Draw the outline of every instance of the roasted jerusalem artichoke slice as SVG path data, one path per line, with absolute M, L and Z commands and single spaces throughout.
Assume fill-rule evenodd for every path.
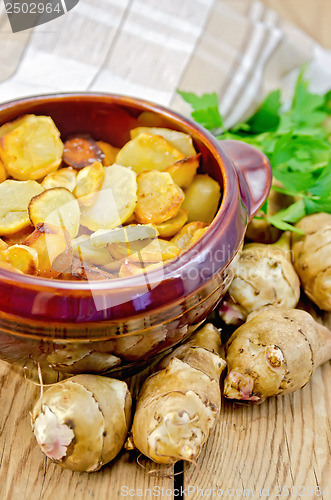
M 62 187 L 67 189 L 72 192 L 75 188 L 76 184 L 77 171 L 70 167 L 62 168 L 52 173 L 47 175 L 43 180 L 41 184 L 46 189 L 51 189 L 57 187 Z
M 99 265 L 103 266 L 111 262 L 112 259 L 108 251 L 107 246 L 98 248 L 93 247 L 91 244 L 90 236 L 86 235 L 82 235 L 72 240 L 73 255 L 78 258 L 82 262 L 87 262 L 98 266 Z
M 169 173 L 156 170 L 143 172 L 138 175 L 137 180 L 138 187 L 137 192 L 138 199 L 135 211 L 135 217 L 138 222 L 145 224 L 150 223 L 159 224 L 176 216 L 179 209 L 184 199 L 184 192 L 174 182 Z
M 200 174 L 195 176 L 193 181 L 185 192 L 185 199 L 182 206 L 188 213 L 188 222 L 197 221 L 202 221 L 207 223 L 211 223 L 215 215 L 218 208 L 221 195 L 221 192 L 219 183 L 206 174 Z
M 100 191 L 97 192 L 92 206 L 81 206 L 81 224 L 92 231 L 96 231 L 100 229 L 112 229 L 124 223 L 133 213 L 135 209 L 137 201 L 137 185 L 135 172 L 130 169 L 117 164 L 105 167 L 105 176 Z
M 182 153 L 186 157 L 197 155 L 193 145 L 192 137 L 188 134 L 178 131 L 166 128 L 158 127 L 137 127 L 130 130 L 131 139 L 134 139 L 142 133 L 150 134 L 160 136 L 164 138 L 167 142 Z
M 200 154 L 188 157 L 187 157 L 174 163 L 174 164 L 164 170 L 169 173 L 173 179 L 176 184 L 183 189 L 187 189 L 192 183 L 197 172 L 199 166 L 199 162 Z
M 188 217 L 187 211 L 183 209 L 179 209 L 178 213 L 174 217 L 163 222 L 157 225 L 156 228 L 161 238 L 167 238 L 173 236 L 184 226 L 187 221 Z
M 0 252 L 0 259 L 6 262 L 23 273 L 33 275 L 37 274 L 38 266 L 38 255 L 37 251 L 33 248 L 25 245 L 13 245 L 5 249 Z
M 157 170 L 161 171 L 175 162 L 184 158 L 185 156 L 162 137 L 151 134 L 142 133 L 124 145 L 117 155 L 116 162 L 124 166 L 131 167 L 137 173 L 152 170 Z
M 166 240 L 156 238 L 152 240 L 138 241 L 124 244 L 124 243 L 117 244 L 115 243 L 108 245 L 110 255 L 116 260 L 126 259 L 127 262 L 136 263 L 152 263 L 166 261 L 177 257 L 181 251 L 179 247 L 172 243 Z
M 42 277 L 49 278 L 56 278 L 70 266 L 72 262 L 72 250 L 70 237 L 65 227 L 52 226 L 49 224 L 38 224 L 34 232 L 24 240 L 24 245 L 36 250 L 38 257 L 37 274 Z
M 171 242 L 178 246 L 182 250 L 184 250 L 193 244 L 197 239 L 197 232 L 200 237 L 202 231 L 204 231 L 208 227 L 206 223 L 198 221 L 192 222 L 185 225 L 182 228 L 172 239 Z
M 117 154 L 120 150 L 120 148 L 115 147 L 109 143 L 102 141 L 97 141 L 97 143 L 100 148 L 104 154 L 105 155 L 103 159 L 102 160 L 102 164 L 107 167 L 115 163 Z
M 0 158 L 0 183 L 6 180 L 7 176 L 7 172 L 6 171 L 3 163 Z
M 60 227 L 63 226 L 67 229 L 71 238 L 73 238 L 77 236 L 79 230 L 80 220 L 80 211 L 78 203 L 73 194 L 65 188 L 54 188 L 45 191 L 31 200 L 28 208 L 30 220 L 35 227 L 39 224 L 45 223 Z
M 79 202 L 80 205 L 91 206 L 94 202 L 96 198 L 96 195 L 101 188 L 105 177 L 105 169 L 100 162 L 96 162 L 91 165 L 86 167 L 85 167 L 78 172 L 76 186 L 74 190 L 74 193 Z
M 0 128 L 0 158 L 5 168 L 9 175 L 18 180 L 37 180 L 56 170 L 62 162 L 63 144 L 60 138 L 60 133 L 51 118 L 46 116 L 27 115 L 13 122 L 9 123 Z M 3 131 L 7 132 L 2 135 Z
M 104 247 L 112 243 L 128 243 L 140 241 L 145 240 L 150 240 L 156 238 L 158 234 L 156 227 L 151 224 L 139 224 L 135 225 L 133 224 L 122 227 L 118 227 L 111 230 L 99 230 L 91 234 L 90 239 L 91 245 L 96 248 Z

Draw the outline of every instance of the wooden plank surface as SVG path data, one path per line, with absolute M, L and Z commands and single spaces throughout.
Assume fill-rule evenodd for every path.
M 331 4 L 330 0 L 261 0 L 264 4 L 278 12 L 281 17 L 288 20 L 317 41 L 323 46 L 327 48 L 331 48 Z
M 203 498 L 202 494 L 211 498 L 231 497 L 256 498 L 266 497 L 273 498 L 328 498 L 331 494 L 331 437 L 330 433 L 331 397 L 330 393 L 331 365 L 328 363 L 318 369 L 310 383 L 303 390 L 291 395 L 272 399 L 259 406 L 244 406 L 225 403 L 218 423 L 196 466 L 185 467 L 184 481 L 185 499 Z M 68 500 L 117 499 L 124 497 L 128 489 L 132 489 L 129 498 L 140 498 L 139 489 L 164 488 L 164 494 L 150 496 L 147 490 L 144 498 L 174 498 L 167 493 L 176 486 L 174 477 L 159 477 L 149 473 L 156 465 L 143 461 L 146 470 L 136 464 L 136 456 L 123 452 L 119 458 L 95 474 L 81 474 L 65 471 L 46 460 L 38 449 L 30 429 L 29 412 L 39 393 L 38 387 L 23 379 L 6 364 L 0 362 L 0 500 L 55 500 L 64 498 Z M 331 47 L 331 0 L 263 0 L 266 4 L 276 10 L 327 47 Z M 289 496 L 286 488 L 297 487 Z M 318 486 L 324 494 L 319 494 Z
M 75 473 L 62 469 L 54 464 L 41 453 L 32 433 L 29 413 L 39 395 L 39 387 L 23 378 L 6 363 L 0 361 L 0 399 L 1 403 L 0 420 L 0 500 L 63 500 L 88 500 L 93 499 L 100 500 L 121 498 L 121 491 L 125 492 L 134 489 L 151 489 L 156 486 L 165 489 L 173 489 L 173 477 L 159 477 L 159 466 L 145 459 L 140 459 L 141 467 L 137 463 L 137 454 L 124 452 L 117 459 L 94 474 L 82 473 Z M 135 388 L 139 387 L 139 377 L 136 377 L 136 382 L 130 390 L 135 398 Z M 163 467 L 162 474 L 168 472 L 173 474 L 173 468 L 166 471 Z

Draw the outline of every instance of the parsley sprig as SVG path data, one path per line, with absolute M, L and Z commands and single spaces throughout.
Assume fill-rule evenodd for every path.
M 236 125 L 228 130 L 224 129 L 224 122 L 219 110 L 218 98 L 216 93 L 204 94 L 200 97 L 191 92 L 178 91 L 182 98 L 192 106 L 192 116 L 197 122 L 210 131 L 219 139 L 234 139 L 246 142 L 264 152 L 270 160 L 274 177 L 282 183 L 282 188 L 274 186 L 272 188 L 294 197 L 295 203 L 271 216 L 267 214 L 267 202 L 262 208 L 262 216 L 279 229 L 296 231 L 294 224 L 306 215 L 318 212 L 331 213 L 331 155 L 330 128 L 327 124 L 329 115 L 331 115 L 331 90 L 322 96 L 309 92 L 309 83 L 305 78 L 303 69 L 298 76 L 292 101 L 288 109 L 284 110 L 280 89 L 272 91 L 249 119 Z

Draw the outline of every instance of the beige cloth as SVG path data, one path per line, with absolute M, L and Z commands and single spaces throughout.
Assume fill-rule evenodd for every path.
M 253 110 L 267 92 L 274 88 L 283 87 L 288 96 L 299 67 L 305 62 L 309 63 L 308 73 L 312 78 L 312 87 L 319 92 L 331 87 L 331 51 L 324 50 L 306 35 L 282 20 L 259 0 L 81 0 L 71 12 L 51 22 L 24 32 L 12 34 L 2 1 L 0 4 L 0 35 L 1 45 L 0 68 L 0 101 L 42 93 L 85 90 L 118 93 L 139 97 L 169 106 L 185 114 L 189 114 L 189 108 L 176 93 L 176 88 L 199 93 L 215 91 L 220 95 L 221 111 L 226 117 L 227 124 L 232 125 Z

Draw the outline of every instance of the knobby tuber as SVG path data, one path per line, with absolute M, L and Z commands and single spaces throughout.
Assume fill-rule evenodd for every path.
M 294 265 L 300 279 L 305 292 L 310 299 L 322 310 L 331 311 L 331 214 L 323 213 L 319 213 L 304 217 L 296 226 L 305 233 L 302 235 L 295 234 L 292 238 L 292 248 L 294 259 Z
M 298 303 L 300 295 L 300 282 L 291 261 L 289 237 L 285 232 L 275 244 L 250 243 L 245 245 L 239 260 L 235 268 L 234 278 L 228 291 L 229 299 L 222 304 L 219 310 L 220 317 L 228 324 L 241 324 L 250 313 L 263 307 L 272 305 L 280 307 L 294 308 Z
M 324 326 L 316 322 L 309 313 L 301 310 L 272 307 L 268 307 L 250 315 L 246 323 L 238 328 L 233 334 L 226 345 L 226 359 L 228 366 L 228 373 L 225 380 L 224 391 L 225 396 L 231 399 L 258 401 L 262 402 L 266 397 L 286 394 L 301 388 L 306 384 L 317 367 L 331 358 L 331 332 Z
M 221 403 L 220 384 L 220 376 L 226 365 L 225 361 L 220 357 L 221 344 L 219 331 L 211 324 L 207 324 L 192 336 L 190 340 L 175 350 L 160 363 L 161 370 L 147 378 L 141 389 L 133 422 L 131 434 L 126 445 L 127 450 L 136 448 L 142 453 L 157 463 L 172 464 L 179 460 L 185 460 L 194 461 L 199 455 L 220 410 Z
M 273 216 L 282 209 L 286 208 L 291 205 L 294 201 L 293 197 L 282 193 L 271 188 L 268 198 L 267 211 L 266 215 L 261 209 L 256 215 L 249 224 L 245 235 L 247 239 L 256 242 L 268 244 L 276 242 L 281 235 L 281 230 L 272 225 L 268 220 L 268 217 Z M 273 178 L 272 185 L 276 188 L 282 188 L 283 186 L 279 181 Z
M 32 414 L 32 428 L 37 441 L 43 452 L 51 459 L 64 468 L 76 471 L 85 471 L 90 472 L 98 470 L 117 455 L 123 446 L 129 429 L 131 413 L 131 395 L 125 382 L 101 376 L 84 374 L 75 376 L 62 382 L 55 384 L 45 392 L 35 405 Z

